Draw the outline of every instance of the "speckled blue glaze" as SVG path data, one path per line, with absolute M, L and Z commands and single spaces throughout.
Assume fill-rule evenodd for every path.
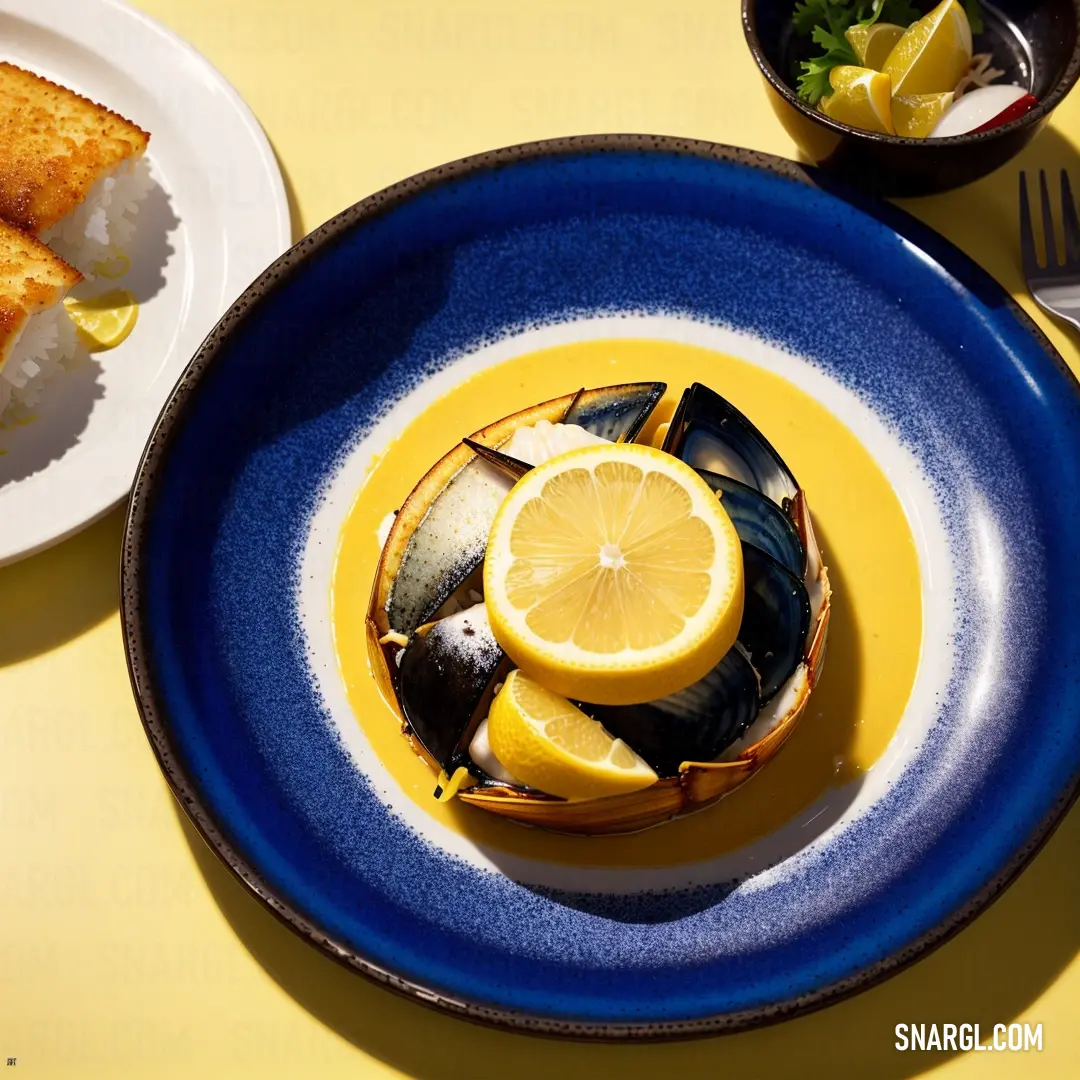
M 766 168 L 689 153 L 622 151 L 547 154 L 468 170 L 341 234 L 278 284 L 229 334 L 170 425 L 170 442 L 148 481 L 137 568 L 145 668 L 177 783 L 198 802 L 234 852 L 281 903 L 335 942 L 405 981 L 459 1001 L 556 1024 L 684 1024 L 815 1001 L 884 969 L 991 894 L 1073 789 L 1080 764 L 1078 689 L 1080 583 L 1072 547 L 1080 529 L 1080 400 L 1074 380 L 1016 317 L 1000 289 L 953 249 L 897 211 L 843 199 Z M 865 398 L 901 434 L 935 484 L 960 572 L 957 666 L 935 727 L 899 783 L 837 842 L 800 858 L 796 873 L 752 891 L 725 884 L 661 894 L 602 896 L 528 888 L 449 857 L 413 833 L 376 798 L 327 723 L 307 669 L 294 600 L 298 561 L 317 494 L 343 454 L 391 401 L 455 355 L 524 327 L 595 313 L 677 311 L 757 333 L 812 359 Z M 987 652 L 987 612 L 969 568 L 976 509 L 1001 535 L 1005 570 L 1023 584 L 1023 599 L 994 616 L 1001 636 L 988 690 L 994 713 L 991 743 L 964 749 L 955 736 Z

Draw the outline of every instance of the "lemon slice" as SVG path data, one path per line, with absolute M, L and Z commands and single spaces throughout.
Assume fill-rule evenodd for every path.
M 692 684 L 708 673 L 734 644 L 742 617 L 744 586 L 741 546 L 729 516 L 704 481 L 687 464 L 653 447 L 640 444 L 608 444 L 573 450 L 533 469 L 518 482 L 501 505 L 489 535 L 484 568 L 485 600 L 494 637 L 520 668 L 546 688 L 575 700 L 606 704 L 631 704 L 657 699 Z
M 492 704 L 489 715 L 488 732 L 491 748 L 500 763 L 517 779 L 541 791 L 568 799 L 595 798 L 632 792 L 652 785 L 658 778 L 652 768 L 621 740 L 613 738 L 602 726 L 564 698 L 550 692 L 518 670 L 512 671 Z
M 897 135 L 914 138 L 926 138 L 933 131 L 941 117 L 952 103 L 954 96 L 952 92 L 922 95 L 898 95 L 892 99 L 892 113 Z
M 857 24 L 851 27 L 845 32 L 845 36 L 863 67 L 881 71 L 890 52 L 905 32 L 905 28 L 896 24 L 876 23 L 869 26 Z
M 102 351 L 116 347 L 128 337 L 136 324 L 138 317 L 138 305 L 131 293 L 122 289 L 116 289 L 87 300 L 64 300 L 65 306 L 86 348 L 92 351 Z
M 971 64 L 973 47 L 971 29 L 965 12 L 958 0 L 944 0 L 928 14 L 910 26 L 891 51 L 881 70 L 892 78 L 893 95 L 923 95 L 953 91 Z
M 891 81 L 889 76 L 866 68 L 849 65 L 839 65 L 830 71 L 830 84 L 833 88 L 832 94 L 820 100 L 819 109 L 830 118 L 864 130 L 884 134 L 895 134 L 891 111 Z

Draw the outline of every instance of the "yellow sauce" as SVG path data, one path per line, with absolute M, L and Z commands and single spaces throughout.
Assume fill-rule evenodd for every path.
M 332 588 L 332 619 L 339 664 L 357 721 L 395 781 L 434 819 L 481 844 L 535 858 L 600 866 L 664 866 L 715 857 L 773 832 L 833 786 L 855 778 L 879 758 L 897 728 L 914 682 L 921 641 L 921 586 L 916 552 L 907 520 L 892 487 L 864 447 L 834 415 L 786 380 L 738 359 L 706 349 L 664 341 L 617 340 L 575 343 L 525 355 L 475 374 L 424 411 L 374 460 L 342 530 Z M 806 490 L 835 595 L 824 676 L 800 725 L 781 753 L 745 786 L 707 810 L 639 834 L 602 838 L 560 836 L 524 828 L 453 800 L 439 804 L 432 795 L 436 777 L 401 738 L 398 719 L 377 688 L 369 666 L 365 637 L 366 612 L 380 548 L 376 532 L 387 513 L 400 507 L 417 479 L 462 437 L 509 413 L 578 388 L 660 378 L 670 387 L 645 434 L 669 418 L 683 389 L 696 380 L 712 386 L 748 415 L 770 439 Z

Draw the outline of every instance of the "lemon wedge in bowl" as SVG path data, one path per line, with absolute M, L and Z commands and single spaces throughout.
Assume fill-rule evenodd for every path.
M 567 799 L 588 799 L 630 793 L 652 785 L 659 778 L 652 768 L 621 740 L 613 738 L 602 726 L 564 698 L 544 688 L 518 670 L 511 671 L 491 706 L 487 731 L 491 748 L 501 765 L 522 782 L 537 789 Z
M 905 33 L 905 28 L 896 24 L 884 23 L 876 23 L 869 26 L 857 24 L 849 28 L 844 34 L 862 66 L 880 72 L 892 49 Z
M 921 95 L 896 95 L 892 101 L 892 112 L 897 135 L 912 138 L 925 138 L 929 136 L 945 112 L 953 102 L 954 96 L 952 92 Z
M 891 81 L 888 75 L 866 68 L 849 65 L 840 65 L 831 70 L 829 77 L 833 92 L 820 100 L 819 109 L 830 118 L 857 128 L 881 134 L 895 134 L 891 108 Z
M 610 444 L 582 448 L 556 457 L 525 474 L 502 502 L 489 534 L 484 567 L 484 593 L 491 629 L 500 646 L 524 672 L 548 690 L 574 700 L 614 705 L 652 701 L 693 684 L 713 669 L 734 644 L 741 623 L 744 595 L 742 551 L 734 526 L 717 497 L 692 468 L 669 454 L 643 444 Z
M 973 50 L 972 33 L 966 13 L 958 0 L 944 0 L 928 14 L 910 26 L 891 51 L 881 70 L 891 77 L 893 95 L 924 95 L 953 91 L 971 64 Z

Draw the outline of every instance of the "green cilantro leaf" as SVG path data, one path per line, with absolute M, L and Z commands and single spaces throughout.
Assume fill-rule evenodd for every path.
M 908 0 L 885 0 L 880 5 L 876 5 L 875 21 L 879 19 L 883 22 L 901 26 L 906 28 L 922 17 L 922 13 Z
M 795 32 L 801 36 L 809 37 L 815 27 L 819 25 L 828 25 L 828 14 L 829 0 L 800 0 L 796 3 L 793 15 L 793 23 Z
M 801 63 L 802 73 L 799 77 L 797 89 L 800 97 L 815 106 L 822 97 L 831 94 L 832 90 L 828 75 L 834 67 L 845 65 L 858 65 L 858 60 L 850 44 L 842 33 L 836 34 L 818 25 L 813 31 L 812 40 L 826 50 L 823 55 Z
M 829 95 L 832 91 L 829 75 L 834 65 L 828 55 L 801 62 L 802 73 L 798 77 L 797 91 L 799 96 L 811 105 L 817 105 L 821 98 Z
M 906 27 L 920 18 L 921 14 L 910 0 L 798 0 L 793 11 L 793 26 L 798 35 L 810 38 L 825 50 L 822 54 L 800 63 L 801 73 L 798 78 L 797 91 L 800 97 L 813 105 L 832 92 L 828 75 L 834 67 L 847 64 L 858 65 L 859 61 L 845 36 L 845 31 L 856 24 L 869 26 L 880 20 Z M 978 8 L 978 0 L 967 0 L 970 15 L 972 7 Z
M 971 28 L 973 34 L 979 34 L 983 32 L 984 28 L 984 22 L 981 7 L 980 0 L 965 0 L 965 9 Z

